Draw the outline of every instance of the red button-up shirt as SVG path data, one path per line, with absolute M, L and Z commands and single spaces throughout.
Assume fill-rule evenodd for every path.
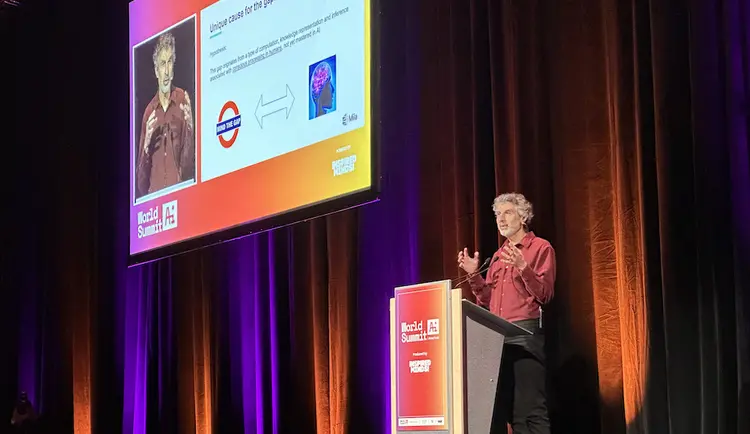
M 521 273 L 513 266 L 495 258 L 503 258 L 500 252 L 510 243 L 507 239 L 494 255 L 485 280 L 479 273 L 469 280 L 472 291 L 477 297 L 478 304 L 488 306 L 491 312 L 511 322 L 528 319 L 535 319 L 540 317 L 541 306 L 551 301 L 554 295 L 554 287 L 556 271 L 555 251 L 547 240 L 535 236 L 533 232 L 529 232 L 516 246 L 522 253 L 527 265 Z
M 195 175 L 195 150 L 194 129 L 186 122 L 184 113 L 179 104 L 187 104 L 184 90 L 174 87 L 170 95 L 169 104 L 166 111 L 162 106 L 157 93 L 148 104 L 143 114 L 136 166 L 137 192 L 137 197 L 152 193 L 186 180 L 192 179 Z M 144 151 L 144 143 L 148 119 L 152 112 L 156 114 L 151 147 L 148 154 Z

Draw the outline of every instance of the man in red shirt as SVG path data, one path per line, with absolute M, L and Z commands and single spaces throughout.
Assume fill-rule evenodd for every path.
M 458 253 L 458 265 L 472 276 L 469 282 L 479 304 L 488 307 L 491 312 L 534 333 L 534 335 L 508 338 L 504 349 L 500 383 L 504 390 L 499 391 L 497 401 L 500 405 L 493 421 L 493 429 L 502 430 L 506 421 L 512 424 L 513 434 L 550 434 L 550 428 L 546 400 L 546 385 L 544 345 L 544 337 L 542 331 L 542 306 L 553 299 L 556 268 L 555 251 L 547 240 L 536 236 L 527 228 L 533 216 L 533 206 L 522 194 L 506 193 L 497 197 L 493 204 L 498 230 L 506 240 L 493 256 L 486 280 L 478 273 L 479 251 L 470 256 L 467 247 Z
M 190 99 L 186 91 L 173 85 L 176 56 L 175 38 L 170 32 L 159 36 L 153 52 L 154 71 L 157 83 L 157 91 L 146 107 L 142 118 L 136 164 L 136 198 L 153 193 L 195 177 L 195 143 L 193 117 Z

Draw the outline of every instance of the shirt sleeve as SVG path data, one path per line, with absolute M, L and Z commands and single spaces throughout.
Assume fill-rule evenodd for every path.
M 142 196 L 148 193 L 150 181 L 151 167 L 152 163 L 151 159 L 151 155 L 146 153 L 144 149 L 144 143 L 147 124 L 147 120 L 146 116 L 150 115 L 150 106 L 148 106 L 144 113 L 144 118 L 142 119 L 140 137 L 138 141 L 138 148 L 136 153 L 137 157 L 136 164 L 136 197 Z
M 541 249 L 536 256 L 524 269 L 520 274 L 526 290 L 541 304 L 549 303 L 554 298 L 554 286 L 556 274 L 556 259 L 555 252 L 551 245 L 547 245 Z
M 473 276 L 469 281 L 470 286 L 472 291 L 477 298 L 478 305 L 489 306 L 492 290 L 495 284 L 494 278 L 489 277 L 498 274 L 496 273 L 492 273 L 492 266 L 487 273 L 489 280 L 483 278 L 480 273 Z
M 180 146 L 181 144 L 179 159 L 181 181 L 189 180 L 195 178 L 195 167 L 196 163 L 195 150 L 195 144 L 194 127 L 190 127 L 187 122 L 183 120 L 182 136 L 180 138 Z M 192 107 L 191 108 L 191 115 L 193 118 L 193 124 L 194 126 L 195 117 Z M 183 97 L 183 103 L 188 105 L 187 98 Z
M 185 121 L 181 139 L 180 160 L 180 167 L 181 181 L 189 180 L 195 178 L 195 151 L 194 130 L 188 126 Z

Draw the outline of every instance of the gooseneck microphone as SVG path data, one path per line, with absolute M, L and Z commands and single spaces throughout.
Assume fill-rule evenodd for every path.
M 499 257 L 496 256 L 487 258 L 481 266 L 477 270 L 472 273 L 470 273 L 462 279 L 461 278 L 458 282 L 454 282 L 459 279 L 455 279 L 451 282 L 453 287 L 457 287 L 467 282 L 475 276 L 483 272 L 492 266 L 491 265 L 499 259 Z

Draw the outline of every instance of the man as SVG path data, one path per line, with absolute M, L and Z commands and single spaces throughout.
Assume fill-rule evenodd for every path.
M 156 76 L 158 87 L 156 94 L 148 104 L 144 112 L 141 126 L 136 169 L 136 181 L 137 198 L 193 178 L 195 174 L 195 159 L 194 126 L 190 99 L 187 92 L 172 85 L 176 57 L 174 36 L 169 32 L 159 36 L 153 52 L 154 71 Z
M 502 408 L 496 411 L 495 418 L 503 418 L 512 425 L 513 434 L 550 434 L 550 428 L 546 400 L 546 385 L 544 347 L 541 316 L 542 306 L 553 299 L 556 268 L 555 252 L 550 243 L 529 231 L 528 226 L 533 217 L 533 206 L 522 194 L 508 193 L 499 196 L 494 200 L 493 207 L 499 232 L 506 240 L 494 255 L 485 280 L 477 271 L 479 264 L 479 252 L 475 252 L 473 257 L 469 255 L 467 247 L 458 253 L 458 265 L 472 276 L 470 286 L 480 305 L 486 306 L 495 314 L 534 333 L 534 335 L 507 339 L 502 361 L 501 385 L 510 388 L 499 391 L 498 402 Z M 496 419 L 492 423 L 495 430 L 504 430 L 504 421 Z M 497 414 L 501 409 L 505 414 Z

